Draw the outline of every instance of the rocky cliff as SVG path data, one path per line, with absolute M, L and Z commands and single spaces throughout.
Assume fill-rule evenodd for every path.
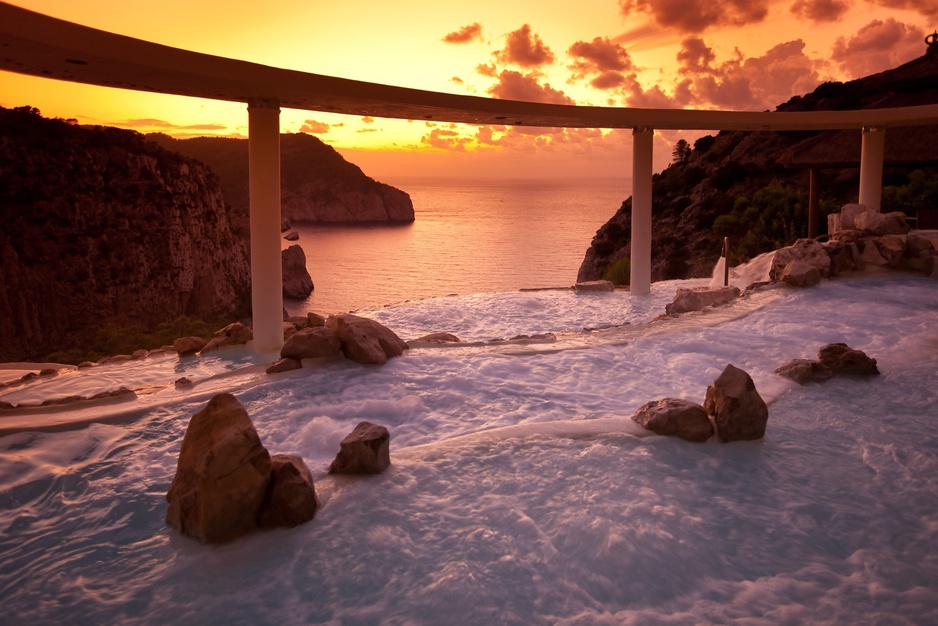
M 675 151 L 675 162 L 653 179 L 652 280 L 676 279 L 709 275 L 720 254 L 723 237 L 730 237 L 730 263 L 736 264 L 763 252 L 782 247 L 807 234 L 808 175 L 807 160 L 821 167 L 821 233 L 828 213 L 839 211 L 842 205 L 857 199 L 860 132 L 832 131 L 826 133 L 808 132 L 726 132 L 703 137 L 683 151 Z M 808 96 L 796 97 L 776 108 L 780 111 L 837 110 L 906 106 L 938 103 L 938 54 L 931 53 L 897 68 L 846 83 L 824 83 Z M 926 166 L 937 158 L 938 126 L 888 130 L 886 136 L 887 167 L 884 173 L 883 211 L 906 210 L 896 190 L 910 183 L 910 172 L 924 166 L 923 180 L 938 181 L 938 170 Z M 579 282 L 604 278 L 627 282 L 631 227 L 631 197 L 596 234 L 578 272 Z M 798 154 L 811 154 L 799 163 Z
M 364 174 L 360 168 L 348 162 L 331 147 L 314 137 L 302 133 L 281 135 L 281 187 L 282 217 L 295 221 L 347 222 L 409 222 L 414 220 L 413 204 L 408 194 L 391 186 L 376 181 Z M 247 216 L 249 203 L 248 191 L 248 142 L 244 139 L 205 137 L 179 140 L 163 135 L 148 135 L 150 139 L 167 149 L 178 152 L 207 164 L 218 174 L 226 199 L 239 216 Z
M 183 315 L 212 320 L 246 312 L 249 299 L 249 267 L 244 234 L 235 232 L 216 177 L 207 166 L 155 146 L 137 133 L 104 127 L 81 127 L 64 121 L 42 118 L 36 110 L 25 107 L 11 110 L 0 108 L 0 355 L 0 361 L 40 359 L 54 351 L 85 347 L 102 330 L 149 329 Z

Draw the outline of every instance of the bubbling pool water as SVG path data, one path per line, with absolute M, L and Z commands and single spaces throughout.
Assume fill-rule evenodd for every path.
M 420 348 L 377 369 L 338 361 L 273 377 L 237 373 L 255 366 L 241 362 L 199 366 L 232 370 L 220 379 L 245 405 L 269 450 L 303 455 L 313 472 L 324 505 L 313 521 L 295 529 L 266 532 L 223 546 L 205 547 L 177 535 L 164 524 L 165 497 L 188 419 L 207 398 L 160 391 L 141 397 L 139 409 L 117 421 L 57 432 L 26 431 L 0 437 L 0 600 L 9 623 L 507 623 L 923 623 L 938 620 L 938 559 L 929 548 L 938 542 L 938 395 L 932 382 L 938 361 L 938 290 L 928 278 L 894 276 L 831 282 L 743 308 L 741 315 L 688 315 L 680 323 L 624 326 L 616 340 L 595 339 L 607 331 L 580 333 L 584 318 L 550 321 L 564 306 L 526 294 L 432 300 L 373 312 L 410 340 L 418 331 L 456 328 L 469 339 L 548 329 L 572 333 L 551 345 L 456 350 Z M 641 432 L 628 418 L 645 401 L 672 395 L 698 401 L 728 361 L 750 372 L 760 393 L 772 400 L 766 439 L 750 444 L 694 444 Z M 773 375 L 774 368 L 789 358 L 813 358 L 821 344 L 842 341 L 877 358 L 883 376 L 870 380 L 842 378 L 802 387 Z M 392 430 L 391 470 L 364 480 L 333 478 L 324 473 L 342 438 L 360 419 L 381 423 Z M 624 323 L 617 311 L 647 302 L 601 296 L 577 304 L 571 291 L 555 295 L 611 323 Z M 116 379 L 149 376 L 125 364 L 108 374 Z M 156 366 L 175 376 L 186 363 L 169 359 Z

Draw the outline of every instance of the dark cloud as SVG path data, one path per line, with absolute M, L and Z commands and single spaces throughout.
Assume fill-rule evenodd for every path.
M 680 73 L 684 78 L 675 86 L 673 98 L 677 106 L 693 105 L 758 110 L 770 109 L 796 95 L 811 91 L 820 81 L 818 63 L 804 54 L 805 43 L 800 39 L 776 45 L 760 57 L 743 58 L 738 52 L 734 58 L 716 65 L 713 50 L 700 38 L 686 38 L 677 57 L 681 64 Z
M 901 64 L 922 55 L 925 49 L 924 43 L 925 31 L 890 18 L 886 20 L 875 20 L 860 29 L 854 36 L 849 38 L 839 37 L 833 47 L 831 57 L 849 77 L 855 78 L 879 72 Z
M 497 98 L 533 102 L 539 102 L 561 104 L 576 104 L 573 100 L 560 91 L 554 89 L 548 84 L 541 85 L 536 75 L 526 75 L 516 71 L 506 70 L 499 75 L 499 82 L 488 89 L 488 93 Z
M 925 16 L 934 17 L 938 16 L 938 3 L 933 0 L 868 0 L 866 1 L 880 6 L 888 8 L 909 10 L 918 12 Z
M 514 64 L 526 68 L 532 68 L 552 64 L 555 59 L 553 52 L 543 42 L 537 34 L 532 34 L 530 25 L 526 24 L 519 29 L 510 33 L 506 37 L 506 45 L 504 49 L 495 53 L 496 58 L 504 63 Z
M 772 0 L 619 0 L 620 12 L 627 17 L 635 13 L 645 13 L 651 15 L 660 26 L 677 28 L 680 32 L 699 33 L 710 27 L 725 26 L 738 26 L 762 22 L 768 14 L 768 7 Z
M 323 134 L 328 133 L 330 129 L 330 125 L 314 120 L 306 120 L 299 130 L 299 132 L 313 134 Z
M 470 25 L 465 26 L 457 31 L 447 34 L 443 39 L 444 42 L 458 44 L 468 43 L 475 40 L 482 40 L 482 26 L 478 23 L 474 23 Z
M 716 56 L 712 49 L 708 47 L 702 39 L 695 37 L 689 37 L 682 42 L 681 49 L 677 55 L 677 59 L 681 65 L 681 73 L 711 73 L 714 71 L 711 65 L 715 60 Z
M 594 88 L 606 90 L 621 87 L 627 80 L 625 73 L 634 68 L 631 59 L 624 46 L 613 43 L 607 38 L 596 37 L 592 42 L 578 41 L 569 48 L 568 55 L 574 58 L 574 63 L 568 67 L 573 73 L 573 79 L 581 79 L 589 76 L 593 77 L 590 83 Z
M 791 7 L 791 12 L 798 16 L 809 20 L 816 23 L 836 21 L 850 8 L 846 0 L 797 0 Z

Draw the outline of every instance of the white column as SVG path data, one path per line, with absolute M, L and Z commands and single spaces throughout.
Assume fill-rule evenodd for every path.
M 652 213 L 653 140 L 654 130 L 649 128 L 634 128 L 633 133 L 632 211 L 631 219 L 630 291 L 632 295 L 646 295 L 650 293 Z
M 280 146 L 279 103 L 275 101 L 256 101 L 249 104 L 249 181 L 253 327 L 253 347 L 256 352 L 263 353 L 279 351 L 283 344 L 283 308 L 280 233 Z
M 883 173 L 885 129 L 881 127 L 871 127 L 862 129 L 862 140 L 860 174 L 859 202 L 877 211 L 881 211 L 882 183 Z

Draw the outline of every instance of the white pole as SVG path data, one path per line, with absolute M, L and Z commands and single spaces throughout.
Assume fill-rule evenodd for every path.
M 633 157 L 630 280 L 630 291 L 632 295 L 646 295 L 650 293 L 652 214 L 653 139 L 655 130 L 648 128 L 633 128 Z
M 249 184 L 253 324 L 253 347 L 256 352 L 263 353 L 279 351 L 283 344 L 283 308 L 280 233 L 280 148 L 279 103 L 275 101 L 254 101 L 249 104 Z
M 881 211 L 882 183 L 883 173 L 885 129 L 881 127 L 869 127 L 862 130 L 859 203 L 867 206 L 877 211 Z

